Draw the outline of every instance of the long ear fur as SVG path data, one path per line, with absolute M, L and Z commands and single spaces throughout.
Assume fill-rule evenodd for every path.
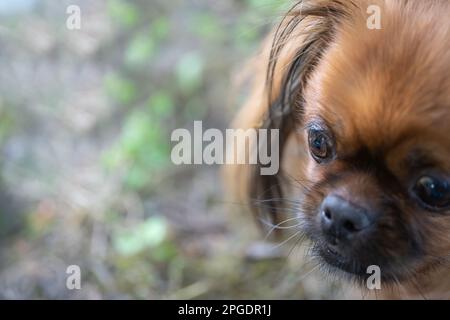
M 233 122 L 233 128 L 250 129 L 279 129 L 279 141 L 280 163 L 282 163 L 283 152 L 287 139 L 294 129 L 294 120 L 302 115 L 303 103 L 303 92 L 309 76 L 325 50 L 332 41 L 335 30 L 341 21 L 350 15 L 350 11 L 356 8 L 355 4 L 349 0 L 305 0 L 297 3 L 290 9 L 271 36 L 272 41 L 266 41 L 261 54 L 252 64 L 253 76 L 253 87 L 251 95 Z M 226 178 L 230 190 L 238 200 L 249 205 L 258 218 L 262 214 L 269 217 L 273 223 L 277 223 L 277 209 L 281 209 L 278 200 L 283 198 L 283 176 L 282 171 L 275 175 L 260 175 L 261 165 L 230 165 L 225 169 Z M 237 150 L 238 153 L 258 152 L 257 147 L 249 150 Z M 267 199 L 262 207 L 257 201 Z

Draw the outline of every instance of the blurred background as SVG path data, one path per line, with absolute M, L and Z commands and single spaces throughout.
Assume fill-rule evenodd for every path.
M 338 285 L 324 279 L 295 249 L 295 241 L 280 243 L 270 250 L 242 205 L 227 202 L 217 166 L 174 166 L 170 160 L 170 134 L 174 128 L 192 128 L 194 120 L 203 120 L 203 127 L 225 129 L 243 97 L 231 89 L 237 74 L 271 28 L 290 5 L 290 1 L 272 0 L 152 0 L 145 1 L 105 0 L 64 1 L 44 0 L 1 0 L 0 8 L 0 299 L 41 299 L 153 299 L 244 298 L 301 299 L 339 297 Z M 81 269 L 81 290 L 67 290 L 66 285 L 66 267 L 77 264 Z M 66 25 L 68 5 L 78 5 L 81 11 L 81 29 L 69 30 Z

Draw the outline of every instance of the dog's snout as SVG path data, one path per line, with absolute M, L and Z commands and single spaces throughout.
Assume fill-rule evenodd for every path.
M 324 233 L 331 237 L 334 241 L 338 240 L 348 240 L 350 239 L 362 230 L 368 228 L 372 223 L 367 212 L 364 208 L 357 206 L 338 196 L 334 195 L 329 195 L 324 200 L 321 207 L 321 226 Z

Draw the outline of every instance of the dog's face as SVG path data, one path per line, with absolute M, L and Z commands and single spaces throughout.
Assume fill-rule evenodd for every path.
M 400 289 L 407 296 L 417 295 L 416 287 L 439 297 L 449 294 L 450 286 L 448 272 L 450 265 L 450 21 L 450 2 L 446 0 L 411 1 L 407 0 L 302 0 L 293 7 L 273 33 L 273 41 L 263 49 L 261 60 L 256 60 L 253 91 L 244 107 L 235 120 L 235 127 L 244 128 L 279 129 L 281 171 L 275 176 L 260 175 L 260 164 L 253 166 L 233 166 L 228 175 L 235 190 L 239 190 L 238 198 L 251 201 L 254 213 L 273 218 L 274 228 L 296 218 L 295 228 L 312 240 L 312 253 L 332 272 L 338 271 L 361 283 L 370 276 L 374 265 L 379 267 L 384 286 Z M 381 29 L 368 29 L 368 8 L 373 5 L 380 9 Z
M 302 98 L 303 102 L 294 133 L 309 150 L 309 155 L 297 166 L 302 167 L 301 181 L 304 187 L 298 196 L 302 220 L 307 233 L 314 242 L 315 252 L 329 265 L 361 279 L 367 278 L 367 267 L 374 264 L 380 267 L 382 278 L 386 281 L 403 281 L 425 274 L 436 267 L 448 263 L 450 254 L 450 30 L 447 11 L 441 18 L 432 18 L 433 9 L 419 13 L 398 11 L 400 6 L 382 11 L 383 25 L 382 30 L 369 30 L 362 19 L 342 25 L 308 77 Z
M 303 0 L 291 11 L 274 34 L 274 40 L 267 54 L 270 62 L 266 73 L 258 78 L 266 83 L 256 88 L 244 110 L 238 117 L 240 124 L 280 130 L 281 172 L 276 176 L 260 176 L 258 167 L 248 181 L 248 198 L 265 200 L 263 207 L 253 206 L 257 214 L 263 212 L 277 219 L 277 214 L 292 203 L 299 219 L 302 230 L 312 239 L 314 252 L 333 270 L 341 270 L 359 280 L 367 279 L 369 266 L 378 265 L 385 283 L 405 282 L 441 272 L 447 274 L 450 264 L 450 25 L 449 20 L 450 4 L 447 0 L 419 1 L 393 0 Z M 368 29 L 366 8 L 374 3 L 381 9 L 381 29 Z M 236 181 L 247 175 L 237 170 Z M 268 92 L 268 100 L 260 98 Z

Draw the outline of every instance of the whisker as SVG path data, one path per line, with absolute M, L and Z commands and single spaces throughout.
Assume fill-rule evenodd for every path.
M 296 232 L 285 240 L 278 244 L 274 247 L 272 248 L 275 249 L 276 249 L 282 246 L 297 236 L 302 232 L 300 231 L 298 231 Z
M 272 225 L 270 230 L 268 232 L 264 239 L 265 240 L 267 240 L 270 235 L 274 230 L 279 229 L 289 229 L 300 225 L 300 223 L 290 226 L 286 227 L 282 227 L 280 226 L 288 222 L 293 220 L 297 220 L 297 218 L 295 216 L 294 218 L 290 218 L 283 221 L 275 225 Z M 262 222 L 265 223 L 265 221 L 261 219 Z M 269 226 L 271 225 L 265 224 Z
M 303 281 L 314 272 L 320 268 L 320 264 L 315 264 L 317 265 L 310 270 L 304 275 L 303 275 L 300 279 L 296 280 L 300 282 Z

